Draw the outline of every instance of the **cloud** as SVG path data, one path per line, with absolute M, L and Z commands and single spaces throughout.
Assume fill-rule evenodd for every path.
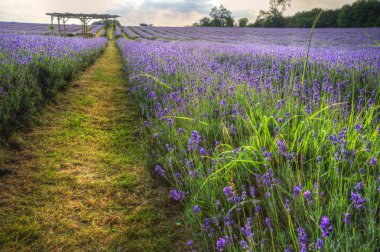
M 177 12 L 183 12 L 187 13 L 191 12 L 208 13 L 213 6 L 213 4 L 211 0 L 176 0 L 172 1 L 168 0 L 144 0 L 142 6 L 144 9 L 155 10 L 169 10 Z
M 112 7 L 107 9 L 108 12 L 122 16 L 121 23 L 128 25 L 137 25 L 140 23 L 147 23 L 162 26 L 182 26 L 191 24 L 209 13 L 209 12 L 214 5 L 213 0 L 141 0 L 132 2 L 128 1 L 120 1 Z

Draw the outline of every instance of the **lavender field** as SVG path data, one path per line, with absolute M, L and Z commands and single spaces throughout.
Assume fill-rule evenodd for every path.
M 90 251 L 97 250 L 100 242 L 105 250 L 150 251 L 167 251 L 183 228 L 189 232 L 182 234 L 188 240 L 180 244 L 187 251 L 377 251 L 380 247 L 380 29 L 316 29 L 308 49 L 310 29 L 274 29 L 126 26 L 109 28 L 108 38 L 69 38 L 47 35 L 45 25 L 0 22 L 0 129 L 3 135 L 22 127 L 41 109 L 43 104 L 74 81 L 79 83 L 68 92 L 68 97 L 55 104 L 58 121 L 40 131 L 48 132 L 40 142 L 37 134 L 25 138 L 37 137 L 29 148 L 35 155 L 27 154 L 32 161 L 26 165 L 28 172 L 33 169 L 33 180 L 23 178 L 32 196 L 17 203 L 16 210 L 36 213 L 30 225 L 7 205 L 2 210 L 0 245 L 27 250 L 32 244 L 41 250 L 81 250 L 86 242 Z M 144 164 L 156 180 L 169 187 L 156 189 L 143 169 Z M 180 221 L 171 213 L 173 204 L 176 212 L 183 211 Z M 77 75 L 96 61 L 95 65 L 76 80 Z M 5 191 L 4 202 L 13 202 L 13 197 Z M 78 27 L 68 25 L 68 31 L 75 33 Z M 57 216 L 67 222 L 56 225 Z M 23 156 L 17 154 L 20 164 L 24 164 Z M 9 182 L 13 194 L 15 180 Z M 103 26 L 92 26 L 95 33 Z M 167 232 L 166 236 L 158 237 L 158 232 Z M 51 236 L 43 236 L 48 227 Z M 166 194 L 164 199 L 158 197 L 159 192 Z M 0 166 L 11 162 L 0 160 Z M 76 234 L 67 236 L 67 229 Z M 35 169 L 38 163 L 43 169 Z
M 278 45 L 296 47 L 307 47 L 309 37 L 310 29 L 294 28 L 242 28 L 238 29 L 234 28 L 202 27 L 150 27 L 152 26 L 140 27 L 135 26 L 133 27 L 123 27 L 123 30 L 127 37 L 134 39 L 143 39 L 173 41 L 197 41 L 218 43 L 237 44 L 245 45 L 250 44 L 265 46 Z M 344 48 L 348 49 L 371 48 L 375 47 L 373 42 L 366 34 L 378 40 L 380 39 L 380 28 L 353 28 L 343 29 L 325 28 L 323 29 L 316 29 L 313 37 L 312 46 L 315 48 Z
M 118 39 L 118 44 L 122 52 L 134 102 L 139 106 L 141 117 L 141 132 L 152 169 L 157 176 L 171 185 L 170 198 L 184 207 L 187 224 L 191 227 L 192 237 L 187 244 L 189 251 L 375 251 L 380 249 L 380 103 L 380 49 L 366 33 L 379 40 L 380 29 L 322 29 L 315 32 L 308 60 L 306 60 L 309 29 L 170 28 L 164 27 L 123 27 L 125 36 L 139 40 Z
M 21 121 L 25 118 L 29 118 L 36 111 L 43 100 L 47 98 L 51 98 L 58 91 L 62 89 L 83 69 L 95 61 L 104 48 L 107 42 L 106 38 L 101 38 L 88 40 L 81 38 L 66 38 L 54 36 L 32 35 L 25 35 L 0 33 L 0 77 L 1 81 L 0 92 L 0 129 L 3 131 L 11 130 Z

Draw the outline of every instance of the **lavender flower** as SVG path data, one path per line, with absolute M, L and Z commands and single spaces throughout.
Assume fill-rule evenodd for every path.
M 366 201 L 359 193 L 354 193 L 356 192 L 351 191 L 351 196 L 350 200 L 354 203 L 354 207 L 357 209 L 359 209 L 363 208 Z
M 255 187 L 251 186 L 250 189 L 250 196 L 253 198 L 255 198 L 256 194 Z
M 237 132 L 238 133 L 236 128 L 232 125 L 230 127 L 230 134 L 235 136 L 236 134 L 237 136 Z
M 304 229 L 300 227 L 297 229 L 298 233 L 298 241 L 301 248 L 300 251 L 302 252 L 306 252 L 307 248 L 307 235 Z
M 224 251 L 222 250 L 226 247 L 227 243 L 225 239 L 223 238 L 219 238 L 216 244 L 216 249 L 219 251 Z
M 284 203 L 285 209 L 287 209 L 289 212 L 290 208 L 290 200 L 286 198 L 285 201 L 285 205 Z
M 358 182 L 355 187 L 356 192 L 357 191 L 361 191 L 362 190 L 364 186 L 363 187 L 363 182 Z
M 282 155 L 283 156 L 287 158 L 289 157 L 289 156 L 286 145 L 280 138 L 277 142 L 277 146 L 279 150 Z
M 310 115 L 312 111 L 311 106 L 308 104 L 305 109 L 306 113 Z
M 185 198 L 185 194 L 184 192 L 180 190 L 173 189 L 170 191 L 170 195 L 172 199 L 176 201 L 180 201 L 184 199 Z
M 244 236 L 248 239 L 250 239 L 254 236 L 253 235 L 251 231 L 251 219 L 249 218 L 247 218 L 247 220 L 246 224 L 242 227 L 241 226 L 241 231 Z
M 322 250 L 324 246 L 324 241 L 322 239 L 318 239 L 317 243 L 316 244 L 316 250 Z
M 302 191 L 302 185 L 301 184 L 299 185 L 294 187 L 293 192 L 293 197 L 296 198 Z
M 355 128 L 357 132 L 361 132 L 363 130 L 363 126 L 358 124 L 357 125 L 356 123 Z
M 313 204 L 312 203 L 311 196 L 311 192 L 308 190 L 304 192 L 304 196 L 306 199 L 309 205 Z
M 320 227 L 322 231 L 322 237 L 324 238 L 330 234 L 328 233 L 331 233 L 333 229 L 333 226 L 331 225 L 330 224 L 328 216 L 324 216 L 321 218 L 321 222 Z
M 240 244 L 242 249 L 245 250 L 247 250 L 249 247 L 248 243 L 245 241 L 243 240 L 238 243 Z
M 266 218 L 265 221 L 266 226 L 270 229 L 271 233 L 273 230 L 273 228 L 271 226 L 271 222 L 270 218 Z
M 178 133 L 180 136 L 183 132 L 183 129 L 182 128 L 178 128 Z
M 233 191 L 231 187 L 229 185 L 227 188 L 226 186 L 223 190 L 224 193 L 226 197 L 230 197 L 233 193 Z
M 347 224 L 348 226 L 351 222 L 351 214 L 349 213 L 343 213 L 343 222 Z
M 188 150 L 191 151 L 195 150 L 201 142 L 201 137 L 195 129 L 192 133 L 192 135 L 189 140 L 188 143 Z
M 187 242 L 187 246 L 192 247 L 194 243 L 194 241 L 193 240 L 190 240 Z
M 255 209 L 255 213 L 258 214 L 260 212 L 261 208 L 260 206 L 256 206 Z
M 205 155 L 206 153 L 205 149 L 202 147 L 200 147 L 199 151 L 200 155 Z
M 201 210 L 201 208 L 197 205 L 195 205 L 193 210 L 195 214 L 198 214 Z
M 378 159 L 373 157 L 371 157 L 370 161 L 369 165 L 370 163 L 370 167 L 371 165 L 372 167 L 376 165 L 378 161 Z
M 161 166 L 157 165 L 156 164 L 155 171 L 156 173 L 163 177 L 165 176 L 165 171 Z
M 322 162 L 322 157 L 320 156 L 318 156 L 317 159 L 318 164 L 320 165 Z
M 371 150 L 371 143 L 369 140 L 366 144 L 365 150 L 367 151 L 365 152 L 370 152 Z

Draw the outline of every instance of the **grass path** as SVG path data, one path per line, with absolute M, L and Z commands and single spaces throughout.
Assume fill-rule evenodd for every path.
M 38 125 L 28 132 L 14 136 L 14 148 L 19 150 L 9 151 L 7 161 L 2 165 L 12 173 L 0 178 L 0 250 L 5 251 L 162 251 L 178 250 L 181 228 L 176 225 L 179 220 L 178 210 L 169 202 L 167 189 L 151 179 L 144 167 L 144 161 L 137 138 L 136 117 L 132 106 L 128 104 L 127 87 L 123 74 L 121 57 L 115 42 L 110 41 L 105 53 L 63 93 L 59 95 L 54 103 L 47 106 L 38 118 Z

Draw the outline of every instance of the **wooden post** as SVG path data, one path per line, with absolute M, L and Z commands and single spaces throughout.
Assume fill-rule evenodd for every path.
M 66 23 L 69 19 L 70 18 L 63 18 L 62 21 L 63 21 L 64 29 L 64 36 L 67 37 L 67 34 L 65 25 Z
M 53 25 L 54 16 L 51 16 L 51 33 L 53 36 L 54 32 L 54 23 Z
M 85 28 L 85 22 L 83 17 L 80 17 L 80 19 L 82 23 L 82 36 L 84 36 Z
M 58 22 L 58 23 L 59 36 L 61 36 L 61 33 L 60 20 L 62 18 L 58 17 L 57 16 Z

